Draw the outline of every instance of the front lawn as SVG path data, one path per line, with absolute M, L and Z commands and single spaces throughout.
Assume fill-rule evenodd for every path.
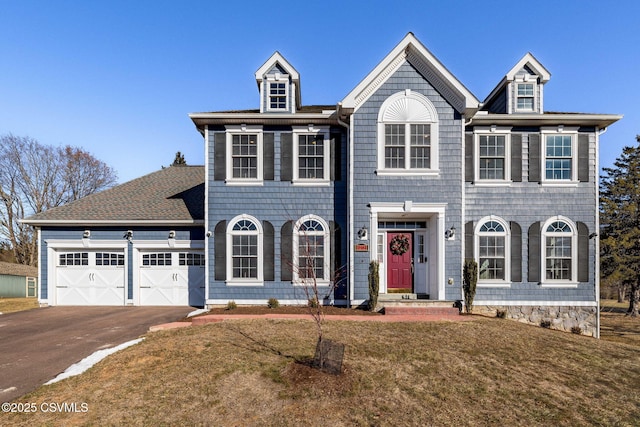
M 303 362 L 314 354 L 315 340 L 313 321 L 257 320 L 236 320 L 151 334 L 142 343 L 110 356 L 83 375 L 46 386 L 16 401 L 40 406 L 43 402 L 74 403 L 88 411 L 46 413 L 40 410 L 30 414 L 3 414 L 2 425 L 216 425 L 331 426 L 352 425 L 400 426 L 404 425 L 467 426 L 507 425 L 524 426 L 637 425 L 640 415 L 640 347 L 524 325 L 513 321 L 479 317 L 469 322 L 392 323 L 327 321 L 326 337 L 346 344 L 343 374 L 335 376 L 318 372 Z

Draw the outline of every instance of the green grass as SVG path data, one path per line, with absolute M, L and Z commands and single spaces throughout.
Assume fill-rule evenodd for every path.
M 514 425 L 525 426 L 637 425 L 640 418 L 640 347 L 529 326 L 512 321 L 479 317 L 469 322 L 389 323 L 367 322 L 326 322 L 326 337 L 346 344 L 343 374 L 335 376 L 316 371 L 303 362 L 313 355 L 315 346 L 314 323 L 309 321 L 258 320 L 235 320 L 148 335 L 145 341 L 107 358 L 83 375 L 41 388 L 16 402 L 79 402 L 88 404 L 87 413 L 66 413 L 4 414 L 3 425 L 154 425 L 393 426 L 413 425 L 460 426 Z

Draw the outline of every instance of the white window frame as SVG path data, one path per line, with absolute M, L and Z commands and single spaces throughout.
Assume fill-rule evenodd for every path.
M 510 91 L 511 97 L 511 111 L 515 113 L 542 113 L 542 108 L 540 100 L 541 97 L 542 85 L 538 83 L 538 76 L 527 74 L 520 74 L 516 75 L 512 83 L 512 91 Z M 527 108 L 518 108 L 518 98 L 530 98 L 529 96 L 521 97 L 518 94 L 520 85 L 532 85 L 533 95 L 533 104 L 531 109 Z
M 293 258 L 293 281 L 294 285 L 309 286 L 313 286 L 313 279 L 300 278 L 298 262 L 299 260 L 299 249 L 300 237 L 306 233 L 309 235 L 319 235 L 323 236 L 323 255 L 324 259 L 323 272 L 323 279 L 316 279 L 317 286 L 328 286 L 331 284 L 330 275 L 330 232 L 329 227 L 326 221 L 320 217 L 315 215 L 307 215 L 302 217 L 294 224 L 292 240 Z M 305 232 L 299 230 L 303 223 L 310 220 L 317 221 L 323 228 L 323 232 Z
M 439 130 L 437 110 L 428 98 L 420 93 L 407 89 L 390 96 L 382 105 L 379 110 L 377 131 L 378 139 L 378 161 L 376 173 L 382 176 L 439 176 Z M 387 168 L 385 162 L 385 125 L 405 125 L 405 142 L 404 146 L 405 160 L 404 168 Z M 411 168 L 411 134 L 410 129 L 411 125 L 430 125 L 430 168 Z
M 229 223 L 226 232 L 226 262 L 227 276 L 226 284 L 230 286 L 262 286 L 264 282 L 263 249 L 263 237 L 264 235 L 262 225 L 255 217 L 245 214 L 234 217 Z M 257 236 L 257 278 L 233 278 L 233 236 L 248 235 Z M 241 220 L 251 221 L 256 227 L 256 231 L 251 231 L 233 230 L 234 226 Z
M 498 128 L 494 126 L 490 127 L 480 127 L 474 130 L 474 174 L 476 178 L 473 182 L 477 185 L 508 185 L 512 183 L 511 176 L 511 128 Z M 504 179 L 480 179 L 480 140 L 481 136 L 504 136 L 505 140 L 504 167 Z
M 541 183 L 544 185 L 577 185 L 578 181 L 578 148 L 577 144 L 578 138 L 578 127 L 568 128 L 561 125 L 553 128 L 542 128 L 541 131 L 541 178 Z M 547 159 L 547 136 L 569 136 L 571 139 L 571 175 L 570 179 L 547 179 L 547 169 L 546 165 Z
M 226 179 L 225 183 L 232 185 L 263 185 L 263 173 L 264 169 L 263 160 L 263 133 L 262 126 L 253 126 L 242 125 L 238 126 L 226 126 Z M 233 177 L 233 136 L 237 135 L 256 135 L 257 152 L 256 173 L 256 178 L 249 178 Z
M 316 127 L 312 124 L 304 127 L 300 126 L 294 126 L 293 128 L 293 167 L 293 175 L 292 184 L 300 186 L 308 186 L 329 185 L 330 181 L 330 151 L 331 147 L 330 130 L 328 126 L 320 126 Z M 299 173 L 299 136 L 305 135 L 322 135 L 324 143 L 323 150 L 323 179 L 315 178 L 300 178 Z
M 287 74 L 275 73 L 266 77 L 266 95 L 265 99 L 266 105 L 266 111 L 273 112 L 285 112 L 289 110 L 290 100 L 290 90 L 289 77 Z M 273 108 L 271 105 L 271 84 L 285 84 L 285 108 Z M 276 96 L 279 98 L 282 96 Z
M 477 287 L 511 287 L 511 237 L 509 223 L 500 217 L 492 215 L 480 219 L 477 223 L 474 230 L 474 258 L 478 264 L 478 268 L 480 268 L 480 236 L 499 236 L 504 237 L 504 279 L 481 279 L 478 277 Z M 480 231 L 483 225 L 491 221 L 495 221 L 503 227 L 504 232 L 484 232 Z
M 542 225 L 541 234 L 541 280 L 541 287 L 563 287 L 576 288 L 578 285 L 578 235 L 576 223 L 563 216 L 559 215 L 550 218 Z M 547 279 L 546 275 L 547 271 L 547 258 L 546 253 L 547 237 L 554 235 L 564 237 L 571 237 L 571 279 Z M 564 222 L 571 228 L 571 232 L 560 233 L 547 231 L 548 227 L 553 223 L 558 221 Z

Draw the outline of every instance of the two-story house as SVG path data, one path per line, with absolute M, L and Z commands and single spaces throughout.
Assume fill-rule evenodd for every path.
M 82 264 L 85 251 L 91 264 L 111 243 L 116 250 L 116 265 L 122 259 L 115 304 L 168 304 L 217 305 L 233 300 L 239 304 L 263 304 L 272 297 L 284 304 L 307 304 L 307 284 L 316 283 L 326 303 L 356 307 L 367 301 L 369 263 L 380 262 L 380 294 L 389 298 L 430 300 L 453 304 L 462 299 L 462 266 L 465 258 L 474 258 L 479 263 L 479 280 L 475 303 L 479 310 L 505 310 L 509 316 L 535 323 L 550 318 L 558 329 L 578 325 L 588 334 L 598 335 L 598 148 L 600 135 L 622 116 L 601 114 L 555 113 L 544 111 L 544 88 L 551 74 L 531 53 L 524 56 L 506 75 L 483 102 L 477 98 L 410 32 L 347 96 L 331 105 L 307 106 L 302 103 L 300 73 L 278 52 L 271 56 L 255 73 L 259 96 L 258 109 L 196 113 L 189 115 L 206 144 L 204 169 L 171 167 L 91 197 L 92 205 L 84 200 L 31 217 L 27 222 L 39 227 L 41 251 L 41 302 L 51 304 L 104 303 L 98 296 L 64 299 L 69 288 L 84 286 L 67 278 L 70 269 L 83 271 L 90 267 L 95 281 L 95 265 Z M 103 207 L 135 195 L 131 186 L 142 179 L 148 188 L 165 185 L 146 208 L 156 223 L 145 222 L 144 211 L 133 219 L 122 210 Z M 181 261 L 198 265 L 185 276 L 176 271 Z M 180 178 L 185 185 L 175 189 L 162 182 Z M 186 181 L 183 176 L 201 172 L 201 180 Z M 173 217 L 166 208 L 168 201 L 175 204 Z M 99 203 L 103 208 L 87 214 Z

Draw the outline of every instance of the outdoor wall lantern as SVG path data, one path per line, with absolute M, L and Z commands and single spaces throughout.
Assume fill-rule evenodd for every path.
M 357 233 L 359 240 L 368 240 L 368 229 L 365 227 L 367 226 L 363 226 Z
M 445 239 L 450 240 L 454 240 L 455 238 L 455 234 L 456 230 L 454 226 L 451 227 L 451 228 L 445 231 Z

